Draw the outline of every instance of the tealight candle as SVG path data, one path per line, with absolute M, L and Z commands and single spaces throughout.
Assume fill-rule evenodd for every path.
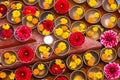
M 44 38 L 44 43 L 48 44 L 52 44 L 53 42 L 53 37 L 50 35 L 46 36 Z

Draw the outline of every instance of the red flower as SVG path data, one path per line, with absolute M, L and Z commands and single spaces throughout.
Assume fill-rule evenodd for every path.
M 31 32 L 32 32 L 31 28 L 30 28 L 26 26 L 21 26 L 17 28 L 16 33 L 17 38 L 21 40 L 26 40 L 31 36 Z
M 0 13 L 4 15 L 5 14 L 7 13 L 7 8 L 4 4 L 0 4 Z
M 84 43 L 85 39 L 84 35 L 80 32 L 75 32 L 71 34 L 69 38 L 69 42 L 74 46 L 80 46 Z
M 32 75 L 30 68 L 25 66 L 21 66 L 23 67 L 20 67 L 17 69 L 15 74 L 16 80 L 30 80 L 30 79 Z
M 60 76 L 55 79 L 56 80 L 67 80 L 69 79 L 65 76 Z
M 60 13 L 64 13 L 68 12 L 70 4 L 69 6 L 69 4 L 68 0 L 57 0 L 54 7 L 56 11 L 56 12 Z
M 53 64 L 50 68 L 51 72 L 54 74 L 60 74 L 62 71 L 61 67 L 59 65 L 55 64 Z
M 21 47 L 18 53 L 18 56 L 21 61 L 27 62 L 32 60 L 34 56 L 34 52 L 32 48 L 28 46 L 24 46 L 22 47 Z
M 54 22 L 51 20 L 44 20 L 43 23 L 44 28 L 49 31 L 52 31 L 54 26 Z
M 13 35 L 13 31 L 11 29 L 5 30 L 3 29 L 1 32 L 2 37 L 5 38 L 9 38 Z
M 33 6 L 25 6 L 23 10 L 23 14 L 26 15 L 30 14 L 34 15 L 36 12 L 36 8 Z

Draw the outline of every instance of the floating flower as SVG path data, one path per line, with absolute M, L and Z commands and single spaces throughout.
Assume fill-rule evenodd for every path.
M 22 47 L 21 47 L 18 53 L 18 56 L 21 61 L 28 62 L 32 60 L 34 56 L 34 52 L 32 48 L 28 46 L 24 46 Z
M 14 18 L 22 16 L 21 15 L 21 14 L 19 10 L 13 10 L 12 13 L 12 15 Z
M 44 20 L 43 23 L 44 28 L 49 31 L 52 31 L 54 26 L 54 22 L 50 20 Z
M 64 13 L 68 12 L 70 4 L 69 6 L 69 4 L 68 0 L 57 0 L 54 7 L 56 12 L 60 13 Z
M 9 38 L 13 35 L 13 31 L 10 29 L 6 30 L 2 30 L 1 32 L 1 35 L 5 38 Z
M 47 20 L 54 20 L 54 18 L 53 14 L 48 14 L 46 17 Z
M 30 38 L 32 30 L 30 30 L 32 29 L 26 26 L 21 26 L 17 28 L 16 33 L 17 34 L 15 34 L 18 39 L 23 40 L 28 40 L 26 39 Z
M 70 35 L 69 39 L 69 43 L 70 41 L 71 45 L 76 46 L 80 46 L 84 43 L 85 39 L 84 35 L 80 32 L 74 32 Z
M 26 15 L 30 14 L 35 15 L 36 11 L 36 8 L 33 6 L 25 6 L 23 10 L 23 14 Z
M 68 78 L 67 77 L 62 75 L 63 76 L 59 76 L 54 80 L 68 80 Z
M 23 67 L 20 67 L 17 69 L 15 74 L 16 80 L 30 80 L 30 79 L 32 75 L 32 73 L 29 67 L 25 66 L 21 66 Z
M 7 77 L 7 74 L 4 72 L 0 72 L 0 78 L 4 79 L 5 78 Z
M 13 80 L 15 79 L 15 75 L 12 71 L 9 76 L 10 79 Z
M 61 67 L 59 66 L 61 65 L 53 64 L 50 68 L 51 72 L 54 74 L 60 74 L 62 71 Z
M 110 63 L 106 65 L 105 64 L 104 70 L 106 77 L 110 79 L 115 79 L 119 77 L 120 75 L 120 67 L 118 63 L 113 62 L 111 63 Z
M 103 34 L 102 36 L 101 34 L 100 40 L 103 45 L 107 47 L 112 47 L 117 45 L 118 43 L 118 38 L 117 33 L 112 30 L 107 30 L 109 31 L 105 31 Z
M 0 17 L 4 16 L 7 12 L 7 8 L 4 4 L 0 4 Z

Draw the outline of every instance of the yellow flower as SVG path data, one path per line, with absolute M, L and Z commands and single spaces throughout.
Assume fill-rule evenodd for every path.
M 103 75 L 102 72 L 97 72 L 96 75 L 97 78 L 100 79 L 104 76 Z
M 106 49 L 105 52 L 106 55 L 108 56 L 112 55 L 113 52 L 112 49 Z
M 99 18 L 99 16 L 100 16 L 98 12 L 95 12 L 94 15 L 95 18 Z
M 80 31 L 83 32 L 84 32 L 86 27 L 85 24 L 81 23 L 80 23 L 79 27 L 80 25 Z
M 75 76 L 73 80 L 84 80 L 80 75 L 76 75 L 78 76 Z
M 61 42 L 58 44 L 58 48 L 60 48 L 63 52 L 67 47 L 65 42 Z
M 40 53 L 41 52 L 49 52 L 50 48 L 51 47 L 41 46 L 39 48 Z
M 56 58 L 55 63 L 58 65 L 62 64 L 62 60 L 61 59 L 57 59 Z
M 33 3 L 31 2 L 35 2 L 35 0 L 28 0 L 28 2 Z
M 42 34 L 45 35 L 51 34 L 50 33 L 50 31 L 44 30 L 43 30 Z
M 96 32 L 98 31 L 98 27 L 96 25 L 94 28 L 93 26 L 93 31 Z
M 9 1 L 4 1 L 0 3 L 3 4 L 7 6 L 9 5 Z
M 22 8 L 22 4 L 21 3 L 17 3 L 16 5 L 16 9 L 21 9 Z
M 113 4 L 110 5 L 110 7 L 112 10 L 116 10 L 117 9 L 117 5 L 113 3 Z
M 88 60 L 89 60 L 93 57 L 91 53 L 86 53 L 85 55 L 85 59 Z
M 11 72 L 9 76 L 10 80 L 14 80 L 15 76 L 16 75 L 12 72 L 12 74 Z
M 41 64 L 38 65 L 38 69 L 40 70 L 44 70 L 45 69 L 45 65 L 41 63 Z
M 117 21 L 116 20 L 116 19 L 113 15 L 111 18 L 110 16 L 110 21 L 113 22 Z
M 39 17 L 40 13 L 39 11 L 36 11 L 35 16 L 38 17 Z
M 63 32 L 62 28 L 59 28 L 55 29 L 56 36 L 57 34 L 59 36 L 63 34 Z
M 52 14 L 48 14 L 46 17 L 46 19 L 50 20 L 54 20 L 54 16 Z
M 69 33 L 68 32 L 64 32 L 62 35 L 62 39 L 63 38 L 65 39 L 69 37 Z
M 29 21 L 32 21 L 33 19 L 33 18 L 30 14 L 29 17 L 28 15 L 26 19 Z
M 15 10 L 12 12 L 12 16 L 15 17 L 13 18 L 20 17 L 21 13 L 19 12 L 21 11 Z
M 65 18 L 61 18 L 60 20 L 61 24 L 67 24 L 68 22 L 69 21 Z
M 75 61 L 76 64 L 79 65 L 80 65 L 82 61 L 80 60 L 82 59 L 77 58 Z
M 83 14 L 83 9 L 81 8 L 77 8 L 76 12 L 75 10 L 76 14 L 81 15 Z
M 92 7 L 96 6 L 97 4 L 96 0 L 90 0 L 88 4 Z
M 6 30 L 10 28 L 10 25 L 8 24 L 3 24 L 2 28 Z
M 75 69 L 77 66 L 77 64 L 75 62 L 71 61 L 69 65 L 71 69 Z
M 51 4 L 52 4 L 52 0 L 45 0 L 46 3 Z
M 15 55 L 11 55 L 8 60 L 9 60 L 10 63 L 14 63 L 16 60 L 16 56 Z

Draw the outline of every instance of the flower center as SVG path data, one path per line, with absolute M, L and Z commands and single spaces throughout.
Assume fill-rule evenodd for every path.
M 116 70 L 113 68 L 111 68 L 110 71 L 112 73 Z
M 109 35 L 106 39 L 107 41 L 111 41 L 112 39 Z
M 31 10 L 28 10 L 29 13 L 31 13 Z
M 1 12 L 3 9 L 4 8 L 0 8 Z

